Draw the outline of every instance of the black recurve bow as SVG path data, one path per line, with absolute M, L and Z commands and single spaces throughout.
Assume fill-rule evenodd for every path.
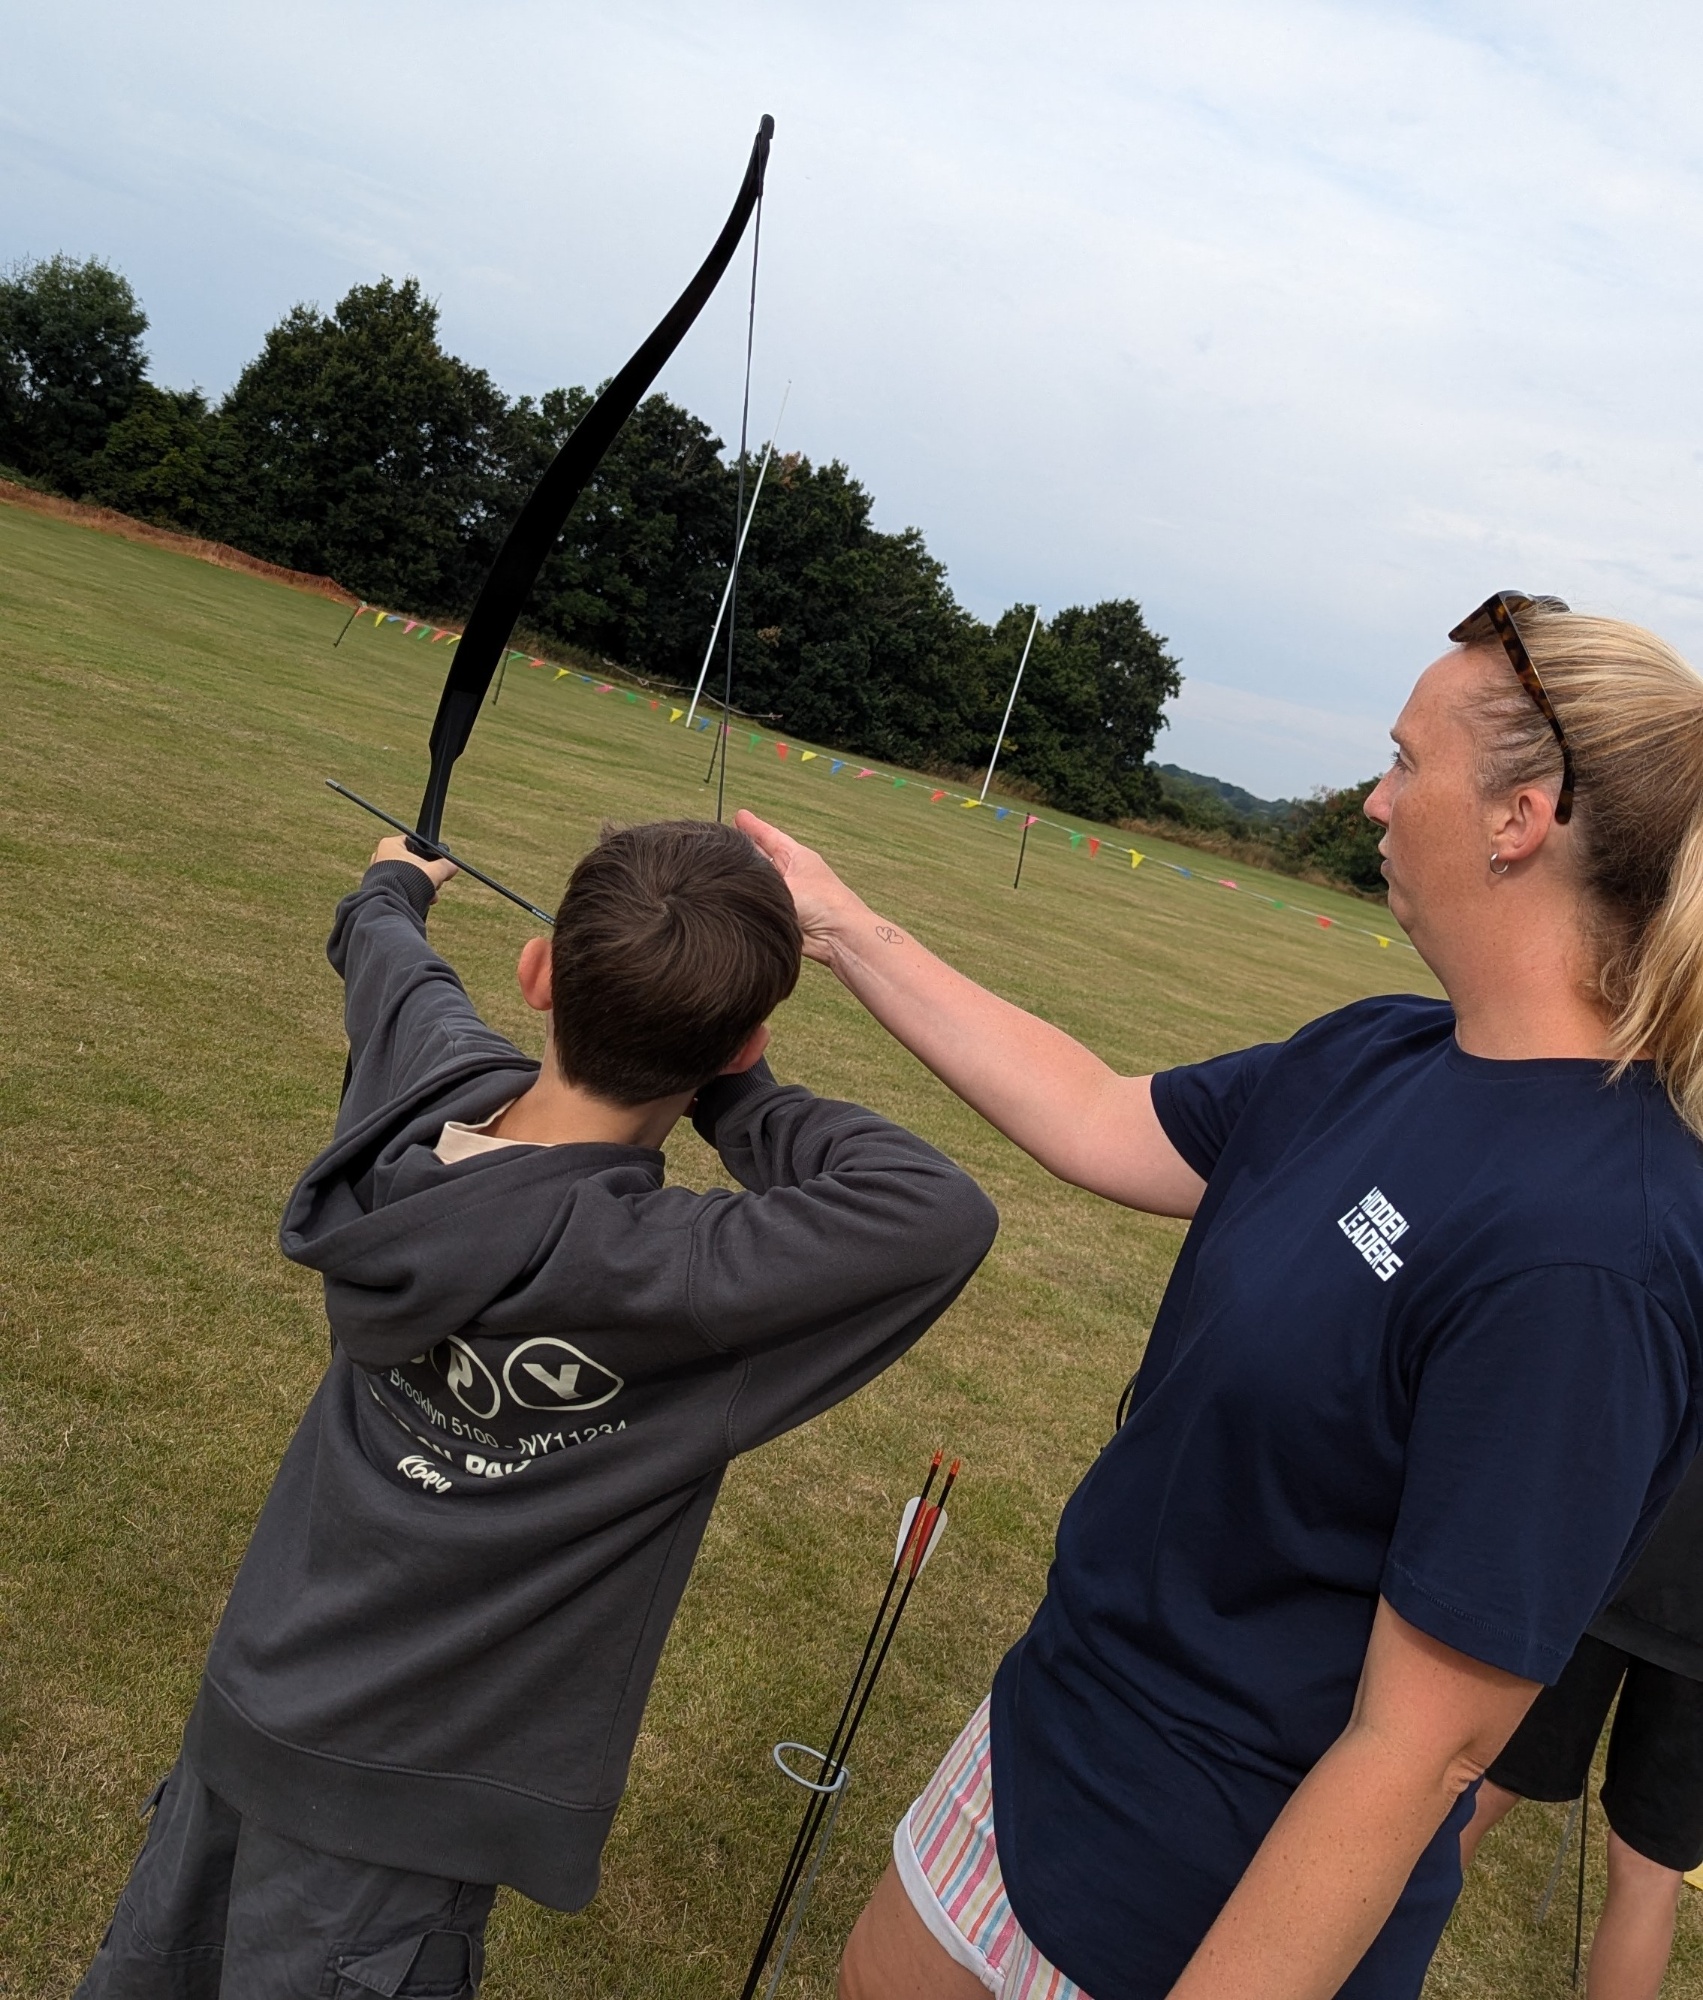
M 452 658 L 430 734 L 430 772 L 409 847 L 416 853 L 456 860 L 438 839 L 453 765 L 465 747 L 520 612 L 575 503 L 618 434 L 701 311 L 728 266 L 761 197 L 774 123 L 763 115 L 737 197 L 711 251 L 668 312 L 586 412 L 543 475 L 511 527 L 481 590 Z M 548 923 L 545 913 L 486 876 L 478 877 Z M 339 786 L 333 788 L 385 819 L 390 817 Z

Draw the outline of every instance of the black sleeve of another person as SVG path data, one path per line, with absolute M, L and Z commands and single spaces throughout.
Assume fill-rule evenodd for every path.
M 1697 1459 L 1669 1504 L 1628 1579 L 1590 1628 L 1592 1636 L 1686 1678 L 1703 1681 L 1703 1457 Z

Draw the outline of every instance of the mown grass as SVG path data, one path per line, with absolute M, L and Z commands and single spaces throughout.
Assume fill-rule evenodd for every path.
M 276 1253 L 275 1221 L 292 1179 L 329 1132 L 342 1065 L 337 985 L 320 952 L 332 904 L 356 878 L 376 829 L 321 787 L 327 774 L 405 812 L 417 798 L 444 650 L 362 626 L 332 651 L 341 614 L 327 601 L 0 505 L 0 935 L 1 1416 L 3 1423 L 0 1979 L 10 1995 L 64 1996 L 96 1942 L 140 1836 L 134 1808 L 173 1755 L 209 1634 L 273 1468 L 325 1356 L 316 1286 Z M 812 968 L 776 1027 L 779 1069 L 908 1121 L 979 1175 L 1005 1217 L 999 1245 L 958 1306 L 916 1352 L 855 1401 L 734 1468 L 665 1657 L 596 1903 L 571 1919 L 504 1897 L 492 1926 L 490 2000 L 579 2000 L 588 1995 L 722 1996 L 736 1990 L 797 1806 L 768 1763 L 769 1744 L 826 1728 L 878 1589 L 898 1507 L 937 1442 L 966 1460 L 952 1532 L 915 1603 L 864 1732 L 840 1832 L 786 1992 L 826 1995 L 839 1942 L 883 1862 L 891 1824 L 974 1702 L 1041 1591 L 1056 1511 L 1105 1436 L 1177 1248 L 1179 1230 L 1061 1188 L 979 1123 Z M 1017 825 L 736 748 L 731 794 L 824 848 L 870 897 L 979 978 L 1059 1021 L 1127 1069 L 1151 1068 L 1274 1035 L 1363 993 L 1429 980 L 1413 958 L 1200 884 L 1032 839 L 1022 891 L 1009 887 Z M 519 670 L 481 722 L 457 778 L 447 834 L 512 884 L 549 903 L 601 819 L 705 812 L 705 744 L 618 698 Z M 1492 1839 L 1432 1977 L 1436 1995 L 1532 2000 L 1565 1990 L 1565 1917 L 1537 1936 L 1528 1917 L 1555 1836 L 1545 1809 L 1527 1808 Z M 525 919 L 468 883 L 453 887 L 433 930 L 489 1016 L 525 1044 L 533 1037 L 511 977 Z M 1689 1898 L 1671 1991 L 1695 1990 L 1703 1967 L 1703 1899 Z M 716 1163 L 688 1132 L 671 1149 L 673 1172 L 703 1185 Z M 1364 924 L 1368 906 L 1308 890 L 1310 906 Z

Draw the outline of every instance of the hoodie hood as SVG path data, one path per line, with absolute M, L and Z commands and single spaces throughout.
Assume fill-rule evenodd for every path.
M 469 1328 L 500 1300 L 508 1312 L 549 1314 L 563 1277 L 559 1257 L 573 1210 L 573 1186 L 594 1175 L 613 1196 L 644 1193 L 661 1185 L 665 1161 L 658 1150 L 612 1144 L 519 1145 L 446 1166 L 433 1151 L 447 1121 L 480 1123 L 535 1082 L 539 1066 L 518 1060 L 500 1067 L 472 1058 L 464 1073 L 428 1077 L 415 1094 L 341 1135 L 309 1166 L 289 1201 L 279 1234 L 284 1255 L 322 1275 L 331 1332 L 351 1357 L 372 1368 L 395 1364 Z

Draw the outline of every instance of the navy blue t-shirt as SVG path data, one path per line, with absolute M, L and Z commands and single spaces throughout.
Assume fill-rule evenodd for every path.
M 1347 1725 L 1378 1598 L 1437 1640 L 1515 1675 L 1552 1682 L 1648 1532 L 1703 1438 L 1703 1155 L 1644 1064 L 1612 1088 L 1590 1060 L 1488 1061 L 1459 1050 L 1448 1005 L 1404 995 L 1363 1002 L 1311 1024 L 1290 1040 L 1156 1076 L 1153 1099 L 1165 1134 L 1208 1184 L 1156 1319 L 1127 1420 L 1067 1504 L 1041 1610 L 995 1677 L 992 1744 L 997 1843 L 1015 1915 L 1043 1953 L 1098 2000 L 1160 2000 L 1174 1984 L 1294 1788 Z M 1357 2000 L 1412 2000 L 1460 1885 L 1457 1837 L 1470 1797 L 1426 1850 L 1395 1912 L 1341 1993 Z

